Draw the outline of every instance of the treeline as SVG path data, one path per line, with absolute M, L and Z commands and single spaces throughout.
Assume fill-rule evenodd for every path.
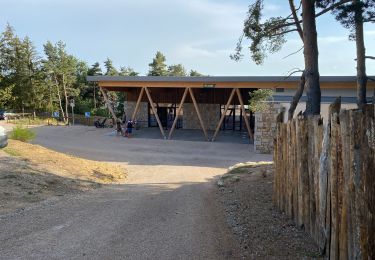
M 140 75 L 133 68 L 125 66 L 118 69 L 114 66 L 112 60 L 108 58 L 104 63 L 104 71 L 101 67 L 100 63 L 96 62 L 90 66 L 85 62 L 67 52 L 65 43 L 61 41 L 54 43 L 48 41 L 43 46 L 43 54 L 38 53 L 29 37 L 22 38 L 15 34 L 14 29 L 8 24 L 0 36 L 0 109 L 8 109 L 32 113 L 60 111 L 62 118 L 69 117 L 70 110 L 69 105 L 70 99 L 75 99 L 75 113 L 82 113 L 90 111 L 94 115 L 107 115 L 108 113 L 104 106 L 104 102 L 98 89 L 95 84 L 86 82 L 86 76 L 90 75 L 129 76 L 136 76 Z M 155 76 L 201 76 L 199 72 L 192 70 L 188 73 L 182 64 L 167 65 L 165 56 L 159 50 L 150 65 L 148 75 Z M 117 112 L 122 113 L 125 94 L 120 92 L 112 92 L 110 97 Z

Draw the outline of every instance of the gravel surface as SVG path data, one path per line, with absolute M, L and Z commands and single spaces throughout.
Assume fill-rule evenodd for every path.
M 89 127 L 43 127 L 35 129 L 38 136 L 35 142 L 51 149 L 94 160 L 109 161 L 126 166 L 128 173 L 126 183 L 115 185 L 104 185 L 100 188 L 75 196 L 65 196 L 58 200 L 46 201 L 16 214 L 0 217 L 0 259 L 226 259 L 239 259 L 240 251 L 227 224 L 215 193 L 217 178 L 224 173 L 230 165 L 249 159 L 258 160 L 259 156 L 252 154 L 250 145 L 141 139 L 127 139 L 110 135 L 110 131 L 106 129 L 97 130 Z
M 304 232 L 296 227 L 288 217 L 275 209 L 272 202 L 273 165 L 268 164 L 243 166 L 232 170 L 218 181 L 217 193 L 220 198 L 221 205 L 225 210 L 226 220 L 235 236 L 241 249 L 241 254 L 244 259 L 302 259 L 319 257 L 319 252 L 317 247 L 309 236 Z

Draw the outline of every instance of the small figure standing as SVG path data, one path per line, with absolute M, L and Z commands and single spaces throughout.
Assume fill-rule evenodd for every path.
M 116 123 L 116 127 L 117 135 L 123 135 L 122 125 L 120 120 L 118 119 Z
M 132 133 L 133 125 L 133 121 L 131 120 L 129 120 L 127 124 L 126 129 L 125 136 L 129 138 L 130 138 L 130 136 Z

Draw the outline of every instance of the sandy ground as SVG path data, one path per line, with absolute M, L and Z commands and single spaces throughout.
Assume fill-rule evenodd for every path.
M 229 207 L 222 201 L 216 184 L 220 176 L 225 173 L 230 166 L 245 161 L 257 161 L 272 160 L 271 156 L 257 155 L 253 153 L 253 147 L 247 144 L 217 143 L 136 138 L 130 139 L 113 136 L 111 130 L 77 126 L 75 127 L 46 127 L 36 128 L 38 136 L 34 143 L 39 144 L 51 149 L 88 159 L 111 162 L 126 166 L 128 172 L 127 183 L 120 185 L 105 185 L 101 188 L 78 195 L 39 204 L 31 209 L 14 214 L 0 217 L 0 258 L 5 259 L 242 259 L 246 255 L 241 241 L 228 223 L 228 216 L 224 213 Z M 299 256 L 292 253 L 291 258 Z M 265 204 L 266 211 L 270 204 Z M 258 244 L 264 242 L 257 239 Z M 233 198 L 227 196 L 228 201 Z
M 127 183 L 122 185 L 105 185 L 100 189 L 93 190 L 76 196 L 67 196 L 63 199 L 43 202 L 30 209 L 0 218 L 0 254 L 3 259 L 235 259 L 240 255 L 215 196 L 216 185 L 214 180 L 226 171 L 227 167 L 235 163 L 259 157 L 250 152 L 251 146 L 238 144 L 174 141 L 135 138 L 127 139 L 110 135 L 112 130 L 106 129 L 97 130 L 87 127 L 36 127 L 38 138 L 33 142 L 54 150 L 93 160 L 108 161 L 126 166 L 128 172 Z

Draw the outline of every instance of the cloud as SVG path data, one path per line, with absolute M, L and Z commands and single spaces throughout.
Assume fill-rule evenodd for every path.
M 322 37 L 318 37 L 318 43 L 324 44 L 328 44 L 337 43 L 348 41 L 348 37 L 346 36 L 324 36 Z
M 368 36 L 370 36 L 375 35 L 375 30 L 367 30 L 369 31 L 364 31 L 364 34 Z

